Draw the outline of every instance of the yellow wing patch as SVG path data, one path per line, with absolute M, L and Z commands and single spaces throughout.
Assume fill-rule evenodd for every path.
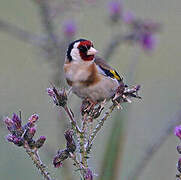
M 116 78 L 119 82 L 121 80 L 119 76 L 115 71 L 116 70 L 111 70 L 109 71 L 113 74 L 114 78 Z

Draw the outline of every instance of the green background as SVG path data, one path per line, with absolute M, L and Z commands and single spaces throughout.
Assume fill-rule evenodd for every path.
M 119 177 L 117 179 L 126 180 L 127 175 L 132 171 L 143 154 L 146 147 L 157 139 L 171 120 L 173 120 L 181 109 L 181 48 L 180 44 L 181 40 L 181 1 L 177 0 L 170 1 L 168 0 L 128 0 L 123 2 L 125 10 L 131 10 L 136 16 L 155 20 L 162 24 L 162 29 L 157 38 L 157 47 L 153 53 L 147 54 L 137 46 L 124 45 L 119 47 L 109 61 L 109 62 L 127 80 L 127 84 L 141 84 L 142 88 L 140 94 L 143 98 L 141 101 L 135 100 L 132 104 L 124 105 L 122 112 L 118 111 L 114 112 L 113 118 L 109 119 L 102 130 L 97 136 L 89 163 L 94 172 L 99 175 L 101 164 L 103 160 L 103 154 L 112 124 L 120 113 L 127 113 L 123 120 L 124 128 L 123 154 L 118 160 Z M 46 93 L 46 88 L 50 86 L 50 83 L 54 70 L 50 62 L 45 59 L 40 50 L 30 44 L 18 40 L 7 33 L 0 31 L 0 116 L 11 116 L 13 112 L 17 112 L 21 109 L 23 119 L 27 120 L 32 113 L 37 113 L 41 116 L 37 127 L 38 131 L 37 135 L 46 135 L 47 142 L 40 152 L 42 159 L 59 179 L 65 179 L 63 169 L 54 169 L 52 163 L 52 159 L 58 148 L 63 148 L 65 143 L 62 129 L 57 119 L 58 111 L 49 98 Z M 61 35 L 61 23 L 68 18 L 74 18 L 78 25 L 78 33 L 75 38 L 84 37 L 93 41 L 96 48 L 102 56 L 106 45 L 119 30 L 119 25 L 112 27 L 109 21 L 107 10 L 107 1 L 101 0 L 90 6 L 83 5 L 56 19 L 56 24 L 57 32 Z M 23 150 L 6 142 L 5 137 L 7 131 L 3 126 L 0 130 L 0 180 L 23 180 L 42 179 Z M 8 22 L 34 33 L 40 34 L 43 30 L 38 8 L 32 1 L 16 0 L 0 0 L 0 18 Z M 176 146 L 180 141 L 172 134 L 152 159 L 139 179 L 156 180 L 168 180 L 175 179 L 176 169 L 176 164 L 178 157 L 176 150 Z M 78 115 L 79 106 L 75 106 L 76 102 L 81 100 L 74 96 L 70 100 L 77 117 Z M 132 66 L 136 58 L 138 62 L 132 71 Z M 72 172 L 74 179 L 79 179 L 76 173 Z

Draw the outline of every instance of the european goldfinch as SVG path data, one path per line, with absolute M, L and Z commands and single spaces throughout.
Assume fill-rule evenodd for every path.
M 92 102 L 96 103 L 105 100 L 110 100 L 114 95 L 117 89 L 120 85 L 124 85 L 122 79 L 116 71 L 108 65 L 107 65 L 105 61 L 99 57 L 95 56 L 97 51 L 94 47 L 92 42 L 88 40 L 84 39 L 80 39 L 75 41 L 70 44 L 67 51 L 64 65 L 64 69 L 65 75 L 68 85 L 72 87 L 72 91 L 79 97 L 83 99 L 88 99 Z

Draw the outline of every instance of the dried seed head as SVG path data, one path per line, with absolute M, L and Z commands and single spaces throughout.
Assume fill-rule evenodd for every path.
M 62 166 L 62 162 L 68 158 L 69 157 L 69 153 L 66 149 L 64 150 L 59 150 L 53 160 L 53 164 L 55 168 L 63 167 Z
M 180 173 L 181 173 L 181 159 L 180 157 L 177 164 L 177 168 Z
M 177 146 L 177 150 L 180 155 L 181 153 L 181 146 Z
M 69 129 L 70 130 L 67 130 L 64 134 L 65 138 L 67 142 L 67 147 L 66 145 L 67 149 L 68 152 L 72 152 L 72 153 L 76 150 L 76 146 L 75 142 L 73 138 L 73 131 Z

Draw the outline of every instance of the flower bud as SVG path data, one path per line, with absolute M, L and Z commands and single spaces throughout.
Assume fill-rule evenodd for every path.
M 72 153 L 76 150 L 76 146 L 75 142 L 73 138 L 73 131 L 71 130 L 67 130 L 64 134 L 65 138 L 67 141 L 67 148 L 68 152 L 72 152 Z
M 75 22 L 73 20 L 69 20 L 65 22 L 64 21 L 63 27 L 63 31 L 65 35 L 65 36 L 69 37 L 73 37 L 75 35 L 77 27 L 76 26 Z
M 16 129 L 20 129 L 21 127 L 21 120 L 18 116 L 18 115 L 14 113 L 12 118 L 12 122 L 13 121 L 16 128 Z
M 65 106 L 67 102 L 67 95 L 65 89 L 64 89 L 60 91 L 59 91 L 54 87 L 52 88 L 48 88 L 47 91 L 49 95 L 53 100 L 54 103 L 58 106 L 60 106 L 65 107 Z
M 177 150 L 180 155 L 181 153 L 181 146 L 177 146 Z
M 156 43 L 155 38 L 151 32 L 146 32 L 141 35 L 140 43 L 143 49 L 147 51 L 153 50 L 155 46 Z
M 46 139 L 46 137 L 44 136 L 39 136 L 41 137 L 37 140 L 35 144 L 36 148 L 41 148 L 43 145 Z
M 58 151 L 56 156 L 54 157 L 53 162 L 54 167 L 57 168 L 62 167 L 62 161 L 66 160 L 69 156 L 69 152 L 65 149 L 66 150 L 60 150 Z
M 14 132 L 15 128 L 14 122 L 12 121 L 13 120 L 8 117 L 7 116 L 4 120 L 4 124 L 5 123 L 8 130 L 12 133 Z
M 109 6 L 109 11 L 111 19 L 116 22 L 117 21 L 119 20 L 122 15 L 122 6 L 121 2 L 117 1 L 112 1 L 110 2 L 108 8 Z
M 180 125 L 176 127 L 175 126 L 174 134 L 181 139 L 181 125 Z
M 134 22 L 135 18 L 135 17 L 132 12 L 128 11 L 129 12 L 125 12 L 123 15 L 123 20 L 126 24 L 130 24 Z
M 177 168 L 180 173 L 181 173 L 181 159 L 180 157 L 177 164 Z
M 11 135 L 13 134 L 8 134 L 6 137 L 7 141 L 12 142 L 14 141 L 15 136 Z
M 51 97 L 55 96 L 55 94 L 52 88 L 47 88 L 47 94 Z
M 13 124 L 12 118 L 11 120 L 9 117 L 7 117 L 4 119 L 4 123 L 8 126 L 12 126 Z
M 29 144 L 30 149 L 34 149 L 36 144 L 36 142 L 32 139 L 28 141 L 28 146 Z
M 92 171 L 88 168 L 86 171 L 86 173 L 84 179 L 87 180 L 93 180 L 93 176 Z
M 31 129 L 27 129 L 24 135 L 24 139 L 28 141 L 30 141 L 32 139 L 36 132 L 36 128 L 34 127 L 29 128 Z
M 38 114 L 35 114 L 31 115 L 31 116 L 28 121 L 29 121 L 28 126 L 32 127 L 32 125 L 33 127 L 35 123 L 39 118 Z
M 19 137 L 15 137 L 13 141 L 14 144 L 18 146 L 22 146 L 24 143 L 23 139 Z

